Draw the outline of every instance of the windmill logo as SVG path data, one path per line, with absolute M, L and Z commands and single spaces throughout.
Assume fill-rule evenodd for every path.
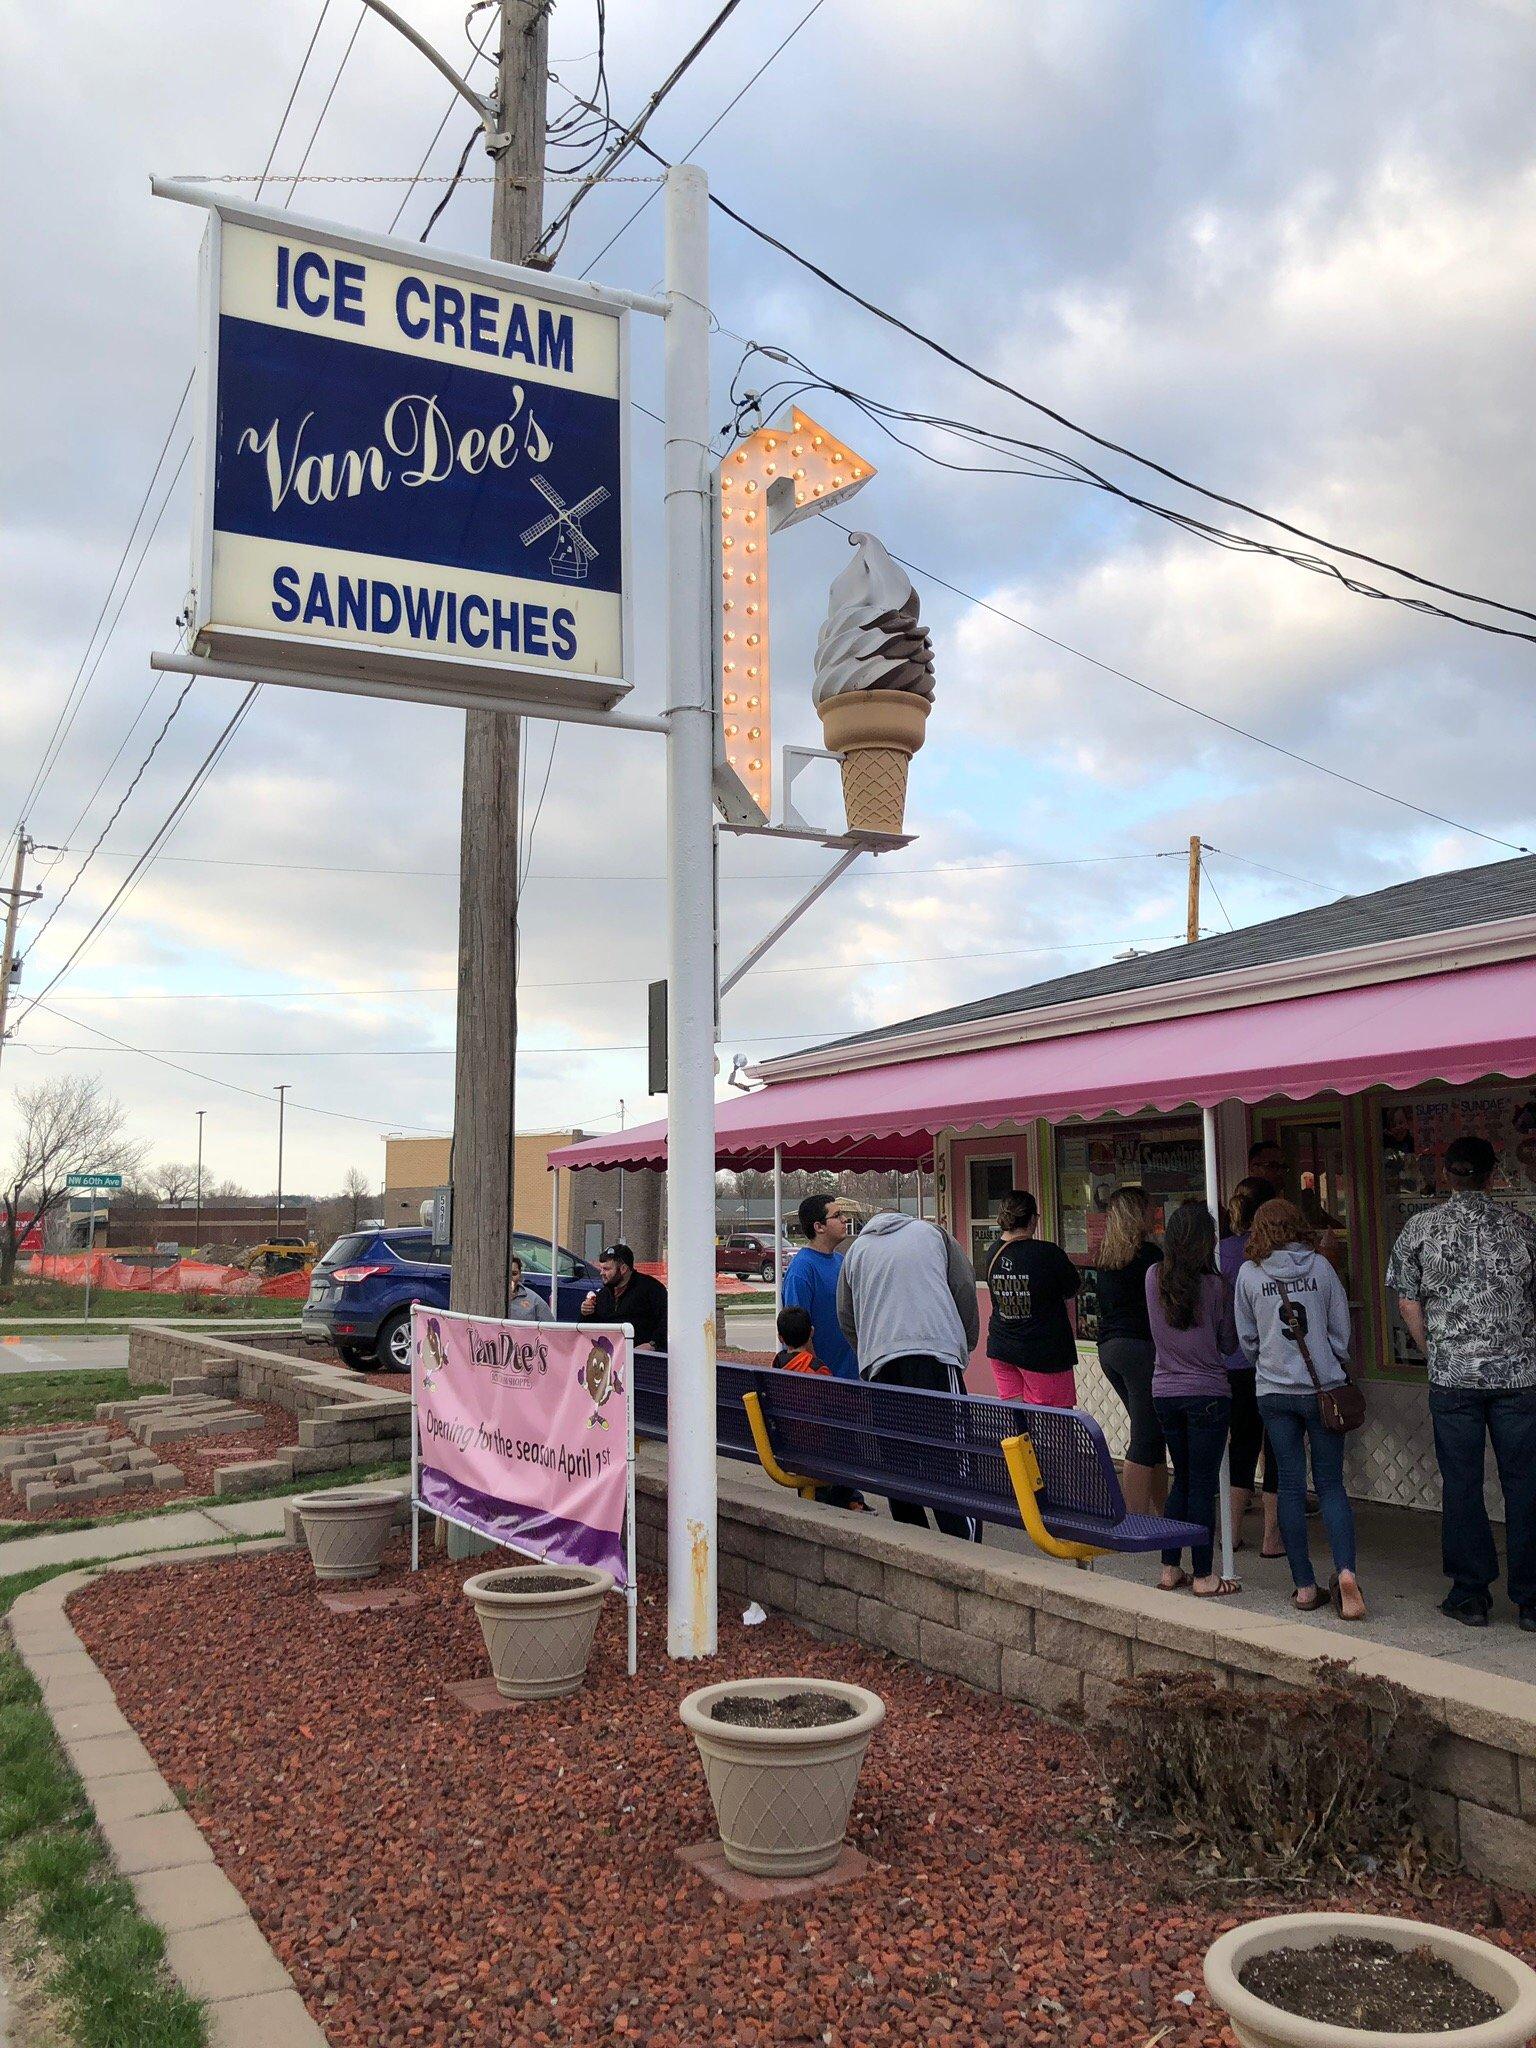
M 521 533 L 520 542 L 527 547 L 553 531 L 556 537 L 550 560 L 550 576 L 562 581 L 578 582 L 587 580 L 590 563 L 597 558 L 599 552 L 581 528 L 580 520 L 609 497 L 607 487 L 599 486 L 569 507 L 544 476 L 535 473 L 530 480 L 532 485 L 553 509 Z

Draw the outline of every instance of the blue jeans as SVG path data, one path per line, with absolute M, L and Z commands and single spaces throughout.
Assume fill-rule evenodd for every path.
M 1154 1405 L 1174 1471 L 1165 1511 L 1170 1518 L 1201 1524 L 1214 1538 L 1220 1468 L 1229 1433 L 1232 1403 L 1229 1398 L 1185 1395 L 1155 1397 Z M 1210 1577 L 1213 1566 L 1213 1539 L 1191 1547 L 1191 1564 L 1195 1578 Z M 1162 1564 L 1176 1568 L 1181 1562 L 1182 1550 L 1175 1548 L 1161 1551 Z
M 1343 1480 L 1344 1437 L 1323 1427 L 1315 1392 L 1262 1393 L 1258 1398 L 1259 1411 L 1278 1464 L 1278 1520 L 1293 1580 L 1298 1591 L 1313 1588 L 1317 1583 L 1309 1552 L 1306 1505 L 1307 1481 L 1307 1451 L 1310 1444 L 1313 1480 L 1319 1498 L 1336 1573 L 1356 1570 L 1356 1546 L 1354 1518 Z
M 1442 1547 L 1445 1573 L 1451 1580 L 1453 1602 L 1487 1609 L 1500 1566 L 1484 1498 L 1485 1438 L 1491 1439 L 1505 1504 L 1508 1592 L 1518 1608 L 1536 1605 L 1536 1388 L 1487 1391 L 1430 1386 L 1429 1401 L 1443 1491 Z

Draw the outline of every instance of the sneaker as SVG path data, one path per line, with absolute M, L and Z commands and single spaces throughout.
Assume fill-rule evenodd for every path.
M 1519 1609 L 1518 1626 L 1522 1631 L 1536 1633 L 1536 1604 L 1531 1604 Z
M 1447 1616 L 1469 1627 L 1485 1627 L 1489 1625 L 1489 1609 L 1487 1605 L 1459 1600 L 1449 1595 L 1440 1604 L 1440 1611 Z M 1526 1610 L 1532 1613 L 1532 1620 L 1528 1625 L 1536 1631 L 1536 1610 Z M 1527 1625 L 1522 1614 L 1522 1627 Z

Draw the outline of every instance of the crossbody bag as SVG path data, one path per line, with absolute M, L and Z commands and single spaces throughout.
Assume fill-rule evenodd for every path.
M 1340 1361 L 1346 1376 L 1341 1384 L 1325 1388 L 1321 1383 L 1312 1358 L 1304 1329 L 1292 1331 L 1318 1399 L 1320 1421 L 1325 1429 L 1334 1434 L 1350 1434 L 1364 1424 L 1367 1414 L 1364 1391 L 1350 1373 L 1348 1365 Z M 1290 1300 L 1290 1291 L 1285 1282 L 1276 1282 L 1284 1299 Z

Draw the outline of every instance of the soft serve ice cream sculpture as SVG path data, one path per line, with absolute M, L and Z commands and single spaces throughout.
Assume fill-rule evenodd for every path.
M 815 655 L 813 700 L 823 725 L 827 749 L 840 755 L 848 830 L 898 834 L 902 831 L 909 762 L 922 745 L 934 690 L 933 653 L 929 630 L 919 623 L 919 599 L 911 581 L 872 534 L 856 532 L 851 537 L 856 557 L 831 585 L 828 616 L 820 631 Z

